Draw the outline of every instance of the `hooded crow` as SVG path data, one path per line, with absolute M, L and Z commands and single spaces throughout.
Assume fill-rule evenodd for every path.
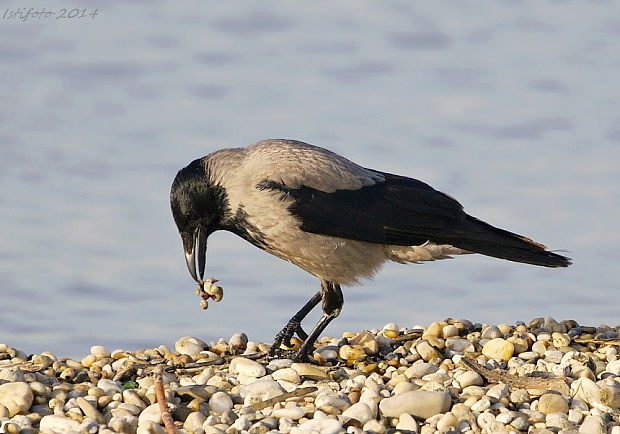
M 353 285 L 363 278 L 371 278 L 387 260 L 401 263 L 430 261 L 468 253 L 477 253 L 502 259 L 547 267 L 565 267 L 571 264 L 570 258 L 546 250 L 545 246 L 526 237 L 495 227 L 465 213 L 459 202 L 419 180 L 366 168 L 328 150 L 299 141 L 278 139 L 261 141 L 245 148 L 222 149 L 194 161 L 179 171 L 172 185 L 170 196 L 172 213 L 182 240 L 185 257 L 190 274 L 200 285 L 203 281 L 208 236 L 217 230 L 226 230 L 236 234 L 262 250 L 294 264 L 320 279 L 321 288 L 277 335 L 271 349 L 272 355 L 278 354 L 281 344 L 290 345 L 290 339 L 296 334 L 304 341 L 293 357 L 306 360 L 316 340 L 328 324 L 339 315 L 343 305 L 342 285 Z M 320 301 L 324 314 L 308 335 L 302 330 L 301 321 Z

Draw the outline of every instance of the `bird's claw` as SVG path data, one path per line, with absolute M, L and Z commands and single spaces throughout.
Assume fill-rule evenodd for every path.
M 294 346 L 291 342 L 291 338 L 296 334 L 303 342 L 308 336 L 301 326 L 301 324 L 298 320 L 291 319 L 283 329 L 275 336 L 274 341 L 271 347 L 269 355 L 272 356 L 280 355 L 279 353 L 283 351 L 291 352 L 296 350 L 290 350 L 280 349 L 281 345 L 289 347 Z

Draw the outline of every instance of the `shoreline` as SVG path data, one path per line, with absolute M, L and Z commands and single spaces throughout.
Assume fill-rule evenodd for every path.
M 269 349 L 269 344 L 249 342 L 243 332 L 210 344 L 193 337 L 179 338 L 172 349 L 165 346 L 131 352 L 95 346 L 80 360 L 59 357 L 48 352 L 30 355 L 0 343 L 0 420 L 3 432 L 26 434 L 38 432 L 135 433 L 164 433 L 160 410 L 156 401 L 154 371 L 164 368 L 163 381 L 166 399 L 177 433 L 352 432 L 418 432 L 422 433 L 449 432 L 620 433 L 620 384 L 619 329 L 605 326 L 587 328 L 569 320 L 558 322 L 548 317 L 514 325 L 479 325 L 466 320 L 445 320 L 408 330 L 389 323 L 381 329 L 344 334 L 339 338 L 322 337 L 313 355 L 315 364 L 296 363 L 288 359 L 268 359 L 260 355 Z

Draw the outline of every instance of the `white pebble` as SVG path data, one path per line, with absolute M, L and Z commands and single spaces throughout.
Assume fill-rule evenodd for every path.
M 281 369 L 274 371 L 271 375 L 274 380 L 291 382 L 292 383 L 299 384 L 301 380 L 299 375 L 294 369 L 290 368 Z
M 441 431 L 446 431 L 451 428 L 455 427 L 458 423 L 458 419 L 453 413 L 449 412 L 446 412 L 437 423 L 437 429 Z
M 423 391 L 419 390 L 405 393 L 384 399 L 380 402 L 379 407 L 384 416 L 393 417 L 398 417 L 403 413 L 408 413 L 414 416 L 426 419 L 438 413 L 444 413 L 449 410 L 451 403 L 451 398 L 449 393 L 440 391 Z
M 606 434 L 606 424 L 601 416 L 587 416 L 584 420 L 579 429 L 579 433 L 598 434 Z
M 208 347 L 205 342 L 199 339 L 194 337 L 190 337 L 186 336 L 181 338 L 175 342 L 175 350 L 179 353 L 193 356 L 198 354 L 202 351 Z
M 489 388 L 486 394 L 488 396 L 497 400 L 508 397 L 510 392 L 508 387 L 506 384 L 500 383 Z
M 404 374 L 407 378 L 421 378 L 426 375 L 436 372 L 439 368 L 435 365 L 430 363 L 422 362 L 416 362 L 405 371 Z
M 284 392 L 284 389 L 276 381 L 271 379 L 266 378 L 264 379 L 260 379 L 251 383 L 244 385 L 239 388 L 239 393 L 243 399 L 249 396 L 257 397 L 262 400 L 268 399 Z
M 110 357 L 110 352 L 103 346 L 99 345 L 95 345 L 90 348 L 90 354 L 94 356 L 104 358 L 106 357 Z
M 396 426 L 396 429 L 405 430 L 416 432 L 419 430 L 419 426 L 416 420 L 411 415 L 407 413 L 400 414 L 399 420 Z
M 122 385 L 113 380 L 109 379 L 101 379 L 97 382 L 97 386 L 104 391 L 106 395 L 112 395 L 116 393 L 122 393 L 123 391 Z
M 570 387 L 573 397 L 581 400 L 591 405 L 597 404 L 599 401 L 599 394 L 600 388 L 595 382 L 590 379 L 586 377 L 581 377 L 572 382 Z
M 240 415 L 231 426 L 239 431 L 242 431 L 247 430 L 251 427 L 251 423 L 250 419 L 246 416 L 244 415 Z
M 491 413 L 485 412 L 481 412 L 477 418 L 477 423 L 481 429 L 489 428 L 495 421 L 495 416 Z
M 386 428 L 384 424 L 383 424 L 379 421 L 375 419 L 370 419 L 364 424 L 362 428 L 363 432 L 372 433 L 380 433 L 385 432 Z
M 332 391 L 321 393 L 315 398 L 314 403 L 316 407 L 320 409 L 328 407 L 332 407 L 341 410 L 343 410 L 351 405 L 348 397 L 338 394 Z
M 153 422 L 156 424 L 162 424 L 162 418 L 160 410 L 158 404 L 154 403 L 155 404 L 150 405 L 143 410 L 140 414 L 138 418 L 138 426 L 147 426 L 148 423 Z
M 341 423 L 337 419 L 319 418 L 318 420 L 315 413 L 315 418 L 307 421 L 292 429 L 290 434 L 303 434 L 317 432 L 323 434 L 338 434 L 344 431 Z
M 232 409 L 233 403 L 230 397 L 227 393 L 221 391 L 217 391 L 219 392 L 214 393 L 209 400 L 209 406 L 212 411 L 216 413 L 221 414 L 225 413 Z
M 201 429 L 203 424 L 207 417 L 202 413 L 196 411 L 189 414 L 183 424 L 183 426 L 186 430 L 191 432 L 196 430 L 200 428 Z
M 563 429 L 570 428 L 571 424 L 568 420 L 567 414 L 565 413 L 555 412 L 557 413 L 551 413 L 546 415 L 545 422 L 548 427 Z
M 19 413 L 27 411 L 32 404 L 34 397 L 32 392 L 27 383 L 21 382 L 12 382 L 0 385 L 0 405 L 6 407 L 11 417 Z
M 481 386 L 484 382 L 482 376 L 476 372 L 468 370 L 461 374 L 455 377 L 459 384 L 462 389 L 468 386 L 474 385 Z
M 266 375 L 266 371 L 264 366 L 257 362 L 243 357 L 236 357 L 231 361 L 229 369 L 230 373 L 236 373 L 250 377 L 255 377 L 253 378 L 261 377 Z
M 484 396 L 471 406 L 471 410 L 474 411 L 479 412 L 483 412 L 491 407 L 491 403 L 489 398 L 488 396 Z
M 56 415 L 47 415 L 42 418 L 40 422 L 39 429 L 42 432 L 63 434 L 64 433 L 68 433 L 79 432 L 80 422 L 77 421 L 68 417 Z
M 364 402 L 359 402 L 354 404 L 345 410 L 342 415 L 346 417 L 355 419 L 359 421 L 362 425 L 371 419 L 373 419 L 373 415 L 371 410 L 369 406 Z
M 274 410 L 271 414 L 272 417 L 279 418 L 289 418 L 292 420 L 298 420 L 305 416 L 305 410 L 299 407 L 295 406 L 290 406 L 292 407 L 287 407 Z

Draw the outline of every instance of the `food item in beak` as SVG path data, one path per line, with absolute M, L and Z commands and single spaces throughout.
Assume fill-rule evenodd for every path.
M 201 308 L 206 310 L 208 307 L 208 300 L 210 297 L 213 301 L 218 302 L 222 300 L 223 296 L 223 288 L 214 284 L 219 280 L 211 278 L 203 281 L 198 282 L 199 286 L 195 290 L 196 294 L 200 296 L 201 298 L 200 304 Z

